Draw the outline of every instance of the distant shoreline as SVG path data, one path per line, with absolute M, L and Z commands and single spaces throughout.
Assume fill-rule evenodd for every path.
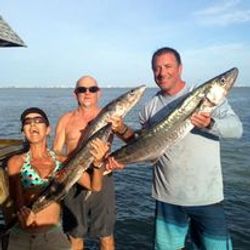
M 47 87 L 36 87 L 38 86 L 31 87 L 19 86 L 21 87 L 13 86 L 5 86 L 1 87 L 0 85 L 0 89 L 73 89 L 73 87 L 55 86 L 51 87 L 45 86 Z M 100 86 L 101 88 L 106 89 L 129 89 L 134 87 L 136 86 L 119 87 L 106 87 Z M 250 86 L 234 86 L 234 88 L 249 88 Z M 147 88 L 152 89 L 157 89 L 157 86 L 153 87 L 154 86 L 147 86 Z

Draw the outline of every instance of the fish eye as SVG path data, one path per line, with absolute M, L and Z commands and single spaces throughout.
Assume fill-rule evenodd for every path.
M 221 78 L 220 82 L 223 84 L 225 84 L 226 81 L 224 77 L 222 78 Z
M 133 93 L 136 91 L 132 90 L 130 92 L 131 94 L 135 94 Z

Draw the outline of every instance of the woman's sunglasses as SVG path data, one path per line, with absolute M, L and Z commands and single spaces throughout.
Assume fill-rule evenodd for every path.
M 87 91 L 87 90 L 91 93 L 95 93 L 99 91 L 99 87 L 95 86 L 91 86 L 91 87 L 86 88 L 88 87 L 77 87 L 75 90 L 75 92 L 76 94 L 81 93 L 86 93 Z
M 40 116 L 35 116 L 37 117 L 28 117 L 23 120 L 23 126 L 25 125 L 29 125 L 33 123 L 37 124 L 46 123 L 45 119 L 44 118 Z

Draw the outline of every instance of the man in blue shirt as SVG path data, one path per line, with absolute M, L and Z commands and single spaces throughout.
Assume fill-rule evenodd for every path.
M 153 172 L 153 179 L 152 196 L 156 199 L 155 222 L 155 249 L 162 250 L 169 250 L 180 249 L 184 248 L 186 236 L 189 231 L 192 242 L 200 249 L 212 250 L 233 249 L 228 231 L 222 202 L 224 198 L 223 191 L 223 183 L 220 154 L 220 138 L 237 138 L 241 137 L 243 131 L 241 122 L 238 117 L 225 99 L 216 109 L 211 115 L 204 112 L 193 114 L 191 120 L 195 127 L 188 135 L 165 152 L 154 165 Z M 152 68 L 155 81 L 160 90 L 145 106 L 139 115 L 141 123 L 143 127 L 149 127 L 154 123 L 156 118 L 155 114 L 167 106 L 171 109 L 171 104 L 178 99 L 192 90 L 181 78 L 182 70 L 181 58 L 178 52 L 173 48 L 165 47 L 156 51 L 152 58 Z M 133 137 L 133 131 L 120 121 L 120 130 L 126 131 L 121 137 L 126 141 Z

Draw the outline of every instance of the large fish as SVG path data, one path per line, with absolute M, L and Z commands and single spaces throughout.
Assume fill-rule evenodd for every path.
M 32 211 L 36 213 L 49 205 L 53 202 L 62 200 L 68 192 L 73 185 L 79 180 L 83 172 L 87 170 L 90 166 L 94 159 L 90 152 L 91 144 L 94 139 L 99 138 L 104 141 L 107 141 L 111 133 L 111 124 L 108 124 L 102 128 L 92 135 L 86 143 L 82 145 L 80 149 L 68 160 L 65 165 L 58 173 L 48 186 L 31 206 Z
M 124 118 L 127 113 L 135 106 L 142 96 L 146 88 L 145 84 L 140 86 L 132 89 L 113 100 L 105 106 L 97 116 L 97 117 L 90 122 L 84 132 L 84 136 L 80 144 L 85 141 L 98 130 L 107 124 L 107 119 L 115 115 Z
M 67 161 L 61 170 L 55 175 L 53 179 L 50 183 L 42 192 L 33 203 L 29 205 L 33 212 L 36 213 L 47 207 L 52 203 L 61 201 L 65 196 L 68 192 L 71 187 L 79 180 L 83 172 L 87 170 L 90 166 L 94 159 L 90 152 L 91 144 L 94 139 L 99 138 L 104 141 L 107 141 L 111 133 L 111 124 L 107 124 L 107 125 L 100 129 L 95 134 L 91 136 L 87 142 L 81 146 L 77 152 L 73 155 Z M 18 221 L 14 213 L 11 220 L 8 224 L 5 229 L 2 235 L 6 234 Z
M 64 198 L 69 189 L 74 185 L 80 177 L 82 173 L 88 168 L 93 160 L 89 152 L 89 146 L 92 140 L 97 137 L 101 138 L 105 137 L 105 140 L 107 140 L 111 133 L 111 125 L 107 125 L 107 119 L 115 115 L 123 117 L 127 114 L 135 104 L 139 101 L 145 90 L 147 86 L 143 85 L 130 90 L 106 105 L 98 115 L 88 126 L 85 132 L 84 138 L 82 138 L 77 148 L 74 153 L 70 158 L 70 160 L 62 170 L 60 173 L 64 173 L 57 176 L 38 198 L 31 206 L 32 210 L 37 213 L 38 212 L 52 203 L 50 202 L 58 201 Z M 14 222 L 14 220 L 12 224 L 11 222 L 8 227 L 9 229 Z
M 110 154 L 119 162 L 125 164 L 146 161 L 154 161 L 168 149 L 172 145 L 182 138 L 194 127 L 190 119 L 191 115 L 195 112 L 200 111 L 205 111 L 211 113 L 224 98 L 228 93 L 237 78 L 238 72 L 238 68 L 232 68 L 226 72 L 206 82 L 198 87 L 188 94 L 180 104 L 170 113 L 156 124 L 151 127 L 146 129 L 142 129 L 138 136 L 133 141 Z
M 146 88 L 146 85 L 142 85 L 135 88 L 131 89 L 117 98 L 113 100 L 105 106 L 97 116 L 97 117 L 90 122 L 84 132 L 84 136 L 79 141 L 78 145 L 80 145 L 86 141 L 93 133 L 107 124 L 107 119 L 112 117 L 113 116 L 119 116 L 123 118 L 124 118 L 127 113 L 135 106 L 142 96 Z M 85 197 L 85 201 L 86 200 L 91 196 L 92 191 L 88 191 L 88 192 Z M 111 171 L 106 171 L 105 170 L 104 175 L 108 174 Z
M 64 198 L 64 197 L 72 186 L 77 182 L 81 175 L 90 165 L 93 161 L 93 157 L 91 155 L 89 150 L 91 142 L 97 137 L 103 140 L 107 141 L 111 133 L 111 125 L 107 123 L 107 119 L 113 115 L 118 115 L 124 117 L 127 112 L 138 102 L 144 92 L 146 87 L 142 85 L 127 92 L 114 100 L 105 106 L 95 119 L 88 125 L 83 141 L 81 141 L 77 149 L 74 154 L 70 159 L 65 166 L 59 173 L 59 177 L 53 179 L 53 180 L 40 197 L 33 203 L 32 208 L 33 212 L 37 212 L 50 204 L 51 202 L 58 201 Z

